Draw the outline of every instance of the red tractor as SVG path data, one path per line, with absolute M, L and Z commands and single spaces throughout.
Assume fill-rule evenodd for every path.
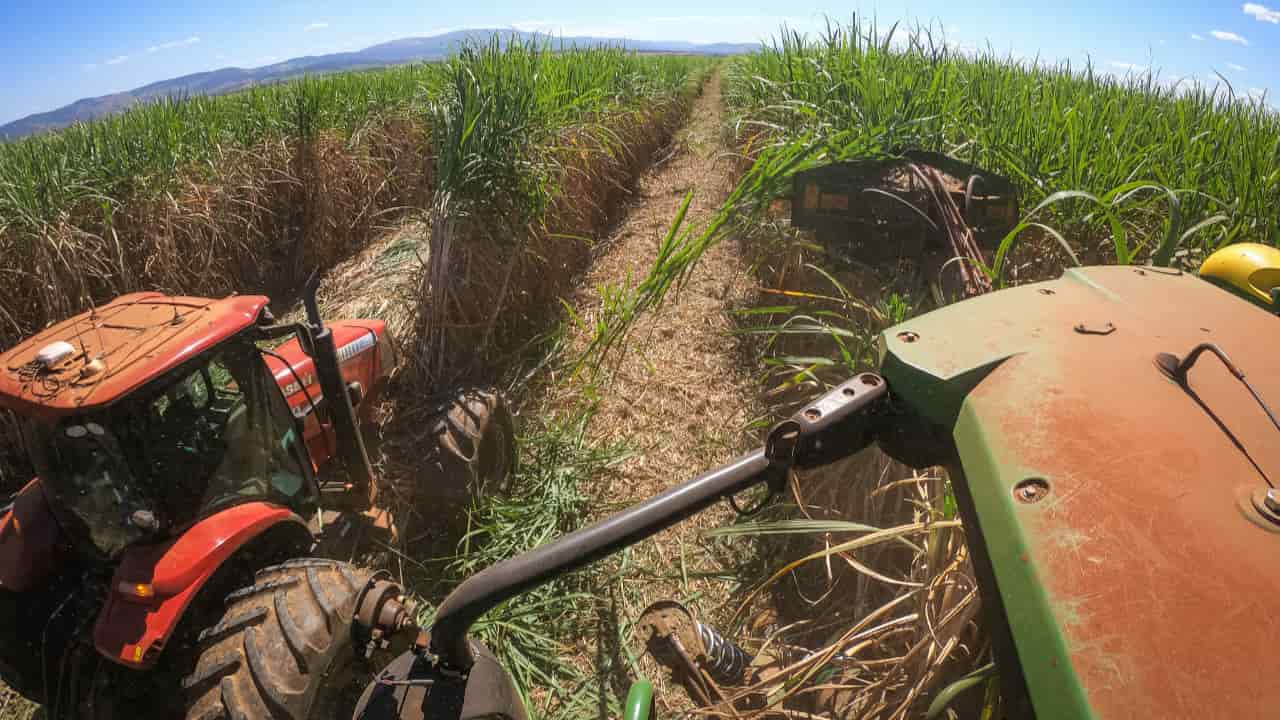
M 400 594 L 382 575 L 319 558 L 360 526 L 394 532 L 395 520 L 380 499 L 362 435 L 397 360 L 394 344 L 380 320 L 321 322 L 312 282 L 306 293 L 307 323 L 276 323 L 263 296 L 234 296 L 219 300 L 134 293 L 55 325 L 0 355 L 0 406 L 20 416 L 24 443 L 37 474 L 0 512 L 0 677 L 17 692 L 45 706 L 48 717 L 196 717 L 323 716 L 342 688 L 341 668 L 361 639 L 343 631 L 357 611 L 375 619 L 384 600 Z M 437 422 L 436 479 L 456 483 L 459 471 L 478 484 L 507 473 L 513 456 L 511 417 L 495 394 L 471 391 L 449 402 Z

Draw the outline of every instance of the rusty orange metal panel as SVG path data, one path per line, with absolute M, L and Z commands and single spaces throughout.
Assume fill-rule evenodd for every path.
M 1280 706 L 1280 656 L 1273 649 L 1280 622 L 1272 611 L 1280 594 L 1280 529 L 1256 513 L 1248 498 L 1280 477 L 1280 433 L 1245 388 L 1217 358 L 1205 355 L 1190 373 L 1186 390 L 1159 370 L 1154 359 L 1161 352 L 1182 356 L 1202 342 L 1214 342 L 1226 352 L 1273 409 L 1280 409 L 1280 319 L 1192 276 L 1155 269 L 1108 267 L 1072 271 L 1059 280 L 1002 291 L 917 318 L 885 333 L 884 350 L 905 368 L 943 384 L 967 377 L 971 384 L 933 419 L 954 422 L 956 442 L 1034 706 L 1039 717 L 1273 717 Z M 946 398 L 893 383 L 922 404 Z

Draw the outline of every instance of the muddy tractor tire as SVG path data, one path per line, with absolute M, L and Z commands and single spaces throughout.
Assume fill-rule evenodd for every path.
M 496 391 L 478 388 L 463 388 L 450 393 L 445 401 L 430 414 L 424 436 L 420 438 L 424 451 L 420 474 L 414 479 L 403 481 L 397 492 L 422 515 L 421 521 L 438 520 L 443 508 L 465 508 L 471 499 L 485 494 L 505 492 L 516 470 L 517 459 L 513 416 L 505 398 Z
M 515 434 L 513 417 L 505 399 L 502 395 L 491 390 L 468 388 L 457 393 L 432 423 L 432 431 L 446 478 L 459 485 L 465 483 L 474 494 L 503 489 L 516 468 Z
M 226 610 L 219 622 L 200 633 L 198 660 L 193 673 L 182 682 L 187 694 L 186 720 L 270 718 L 281 720 L 349 717 L 351 706 L 371 673 L 362 673 L 363 664 L 357 657 L 352 624 L 362 592 L 368 585 L 373 572 L 332 560 L 310 558 L 294 560 L 258 571 L 253 585 L 234 592 L 227 598 Z

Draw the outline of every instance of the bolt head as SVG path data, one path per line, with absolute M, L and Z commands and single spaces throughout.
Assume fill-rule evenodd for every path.
M 1280 513 L 1280 488 L 1270 488 L 1266 493 L 1264 503 L 1268 510 L 1276 513 Z

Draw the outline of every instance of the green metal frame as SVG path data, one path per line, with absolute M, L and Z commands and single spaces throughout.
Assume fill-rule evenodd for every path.
M 1280 687 L 1265 679 L 1280 671 L 1280 661 L 1248 624 L 1222 625 L 1226 607 L 1269 606 L 1280 589 L 1280 578 L 1260 570 L 1273 561 L 1280 528 L 1270 527 L 1237 498 L 1266 485 L 1237 448 L 1246 446 L 1262 467 L 1280 467 L 1280 447 L 1274 429 L 1230 374 L 1212 362 L 1201 364 L 1188 391 L 1160 372 L 1154 360 L 1161 353 L 1184 354 L 1203 341 L 1219 343 L 1273 402 L 1280 402 L 1280 334 L 1275 317 L 1194 277 L 1162 268 L 1112 267 L 1070 269 L 1060 280 L 1013 288 L 951 305 L 889 329 L 881 337 L 881 373 L 888 381 L 896 413 L 885 449 L 909 465 L 950 465 L 987 611 L 996 610 L 1000 627 L 990 628 L 1000 661 L 1016 658 L 1018 667 L 1000 673 L 1020 679 L 1035 716 L 1041 720 L 1257 713 L 1280 702 Z M 1028 500 L 1016 489 L 1030 479 L 1044 479 L 1047 500 Z M 1157 569 L 1181 583 L 1168 588 L 1153 587 L 1149 579 Z M 1215 565 L 1211 582 L 1195 583 L 1207 564 Z M 1213 624 L 1213 635 L 1179 631 Z

